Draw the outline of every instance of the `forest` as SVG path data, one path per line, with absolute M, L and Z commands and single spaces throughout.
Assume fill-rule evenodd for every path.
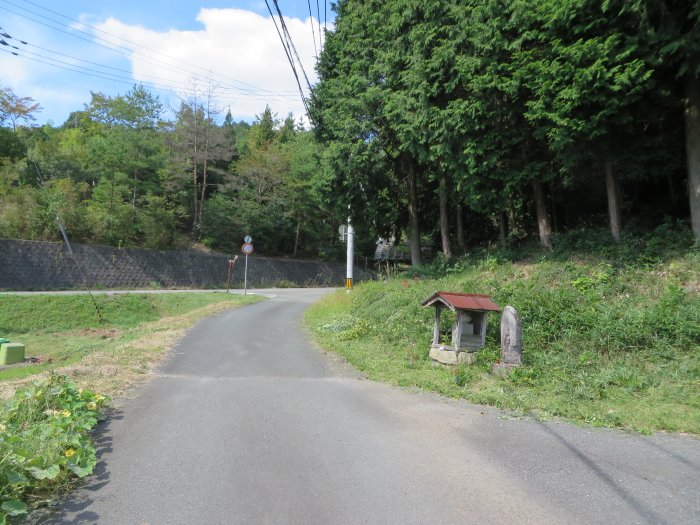
M 557 233 L 579 228 L 606 227 L 617 241 L 624 232 L 653 228 L 666 220 L 687 222 L 691 211 L 695 237 L 700 237 L 700 2 L 649 0 L 479 0 L 467 1 L 433 0 L 340 0 L 334 32 L 328 35 L 319 66 L 320 81 L 312 94 L 312 116 L 317 137 L 326 147 L 323 158 L 344 206 L 363 211 L 355 217 L 388 235 L 409 235 L 413 265 L 421 264 L 421 243 L 425 238 L 448 258 L 478 243 L 516 243 L 536 233 L 543 247 L 550 248 Z
M 302 129 L 290 114 L 283 122 L 266 106 L 253 124 L 233 121 L 229 110 L 222 120 L 214 98 L 196 93 L 180 103 L 173 120 L 163 119 L 165 109 L 159 99 L 142 86 L 136 86 L 123 95 L 112 97 L 93 92 L 90 102 L 81 110 L 74 111 L 62 126 L 18 126 L 16 121 L 32 119 L 36 103 L 19 97 L 4 87 L 5 113 L 14 126 L 2 129 L 0 191 L 0 237 L 11 238 L 61 240 L 55 217 L 59 216 L 73 241 L 121 246 L 137 246 L 154 249 L 184 249 L 195 245 L 221 251 L 236 249 L 247 233 L 255 235 L 257 248 L 266 254 L 314 257 L 325 256 L 316 223 L 326 220 L 311 183 L 318 169 L 318 147 L 310 132 Z
M 480 244 L 518 244 L 536 238 L 546 250 L 566 231 L 607 228 L 615 240 L 673 222 L 700 237 L 700 2 L 673 0 L 340 0 L 317 65 L 318 80 L 310 93 L 310 126 L 305 128 L 293 114 L 281 119 L 268 104 L 252 123 L 236 122 L 217 102 L 215 85 L 179 98 L 179 106 L 168 112 L 159 98 L 139 84 L 117 97 L 96 92 L 62 124 L 34 125 L 42 103 L 15 93 L 12 87 L 0 84 L 0 238 L 60 240 L 57 215 L 75 242 L 166 249 L 200 248 L 226 252 L 238 249 L 245 234 L 254 236 L 257 254 L 337 260 L 345 250 L 336 233 L 349 215 L 356 227 L 359 254 L 370 256 L 379 237 L 408 243 L 412 264 L 418 267 L 429 254 L 442 253 L 447 260 Z

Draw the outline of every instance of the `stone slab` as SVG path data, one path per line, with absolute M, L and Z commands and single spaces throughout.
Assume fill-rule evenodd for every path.
M 512 365 L 520 365 L 522 361 L 522 336 L 520 320 L 516 309 L 511 306 L 506 306 L 503 311 L 501 321 L 501 363 Z
M 20 343 L 4 343 L 0 345 L 0 365 L 8 365 L 23 362 L 25 358 L 25 346 Z
M 435 361 L 442 364 L 452 366 L 457 366 L 463 364 L 473 364 L 476 360 L 476 354 L 472 352 L 457 351 L 436 347 L 430 347 L 429 356 Z
M 491 373 L 496 376 L 500 378 L 505 378 L 509 374 L 511 370 L 520 366 L 515 364 L 499 363 L 495 363 L 492 367 Z

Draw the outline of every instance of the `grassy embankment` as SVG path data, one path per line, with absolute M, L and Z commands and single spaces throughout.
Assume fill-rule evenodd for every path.
M 97 316 L 92 300 L 86 295 L 65 296 L 35 295 L 30 296 L 0 295 L 0 336 L 26 345 L 26 355 L 39 358 L 40 362 L 0 368 L 0 398 L 7 397 L 20 385 L 39 375 L 54 371 L 70 375 L 79 386 L 91 388 L 109 396 L 118 396 L 132 383 L 144 377 L 161 360 L 165 350 L 199 319 L 225 309 L 260 300 L 258 296 L 246 296 L 218 293 L 170 293 L 158 294 L 93 295 L 102 314 L 102 322 Z
M 487 250 L 466 257 L 451 266 L 437 261 L 417 274 L 408 271 L 380 281 L 361 284 L 350 296 L 342 292 L 327 297 L 307 311 L 307 323 L 322 347 L 337 352 L 373 379 L 403 386 L 413 386 L 542 418 L 560 417 L 599 426 L 617 427 L 647 432 L 659 430 L 700 434 L 700 253 L 688 233 L 664 227 L 646 238 L 628 238 L 618 245 L 608 240 L 607 232 L 571 234 L 560 239 L 553 253 L 531 247 L 516 252 Z M 490 314 L 487 342 L 474 365 L 449 370 L 433 365 L 427 354 L 432 337 L 433 309 L 420 307 L 420 302 L 436 290 L 490 294 L 500 306 L 513 305 L 519 312 L 523 329 L 524 365 L 502 380 L 488 373 L 500 354 L 500 314 Z

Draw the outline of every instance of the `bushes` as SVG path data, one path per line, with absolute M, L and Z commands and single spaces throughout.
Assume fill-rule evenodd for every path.
M 39 502 L 69 485 L 73 479 L 90 475 L 97 461 L 95 450 L 88 433 L 96 424 L 106 401 L 105 397 L 90 391 L 79 389 L 65 376 L 54 375 L 47 380 L 34 382 L 31 386 L 19 390 L 0 410 L 0 523 L 5 523 L 8 517 L 27 514 L 28 507 Z

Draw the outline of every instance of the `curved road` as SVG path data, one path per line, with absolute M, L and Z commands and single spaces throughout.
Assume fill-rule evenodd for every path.
M 50 514 L 35 519 L 39 523 L 162 524 L 298 524 L 679 523 L 700 523 L 700 447 L 697 439 L 660 435 L 647 437 L 578 427 L 562 423 L 512 420 L 497 410 L 366 381 L 348 366 L 312 347 L 299 327 L 304 308 L 322 295 L 323 290 L 276 290 L 272 299 L 203 320 L 180 342 L 158 376 L 102 425 L 98 438 L 101 459 L 94 478 Z

